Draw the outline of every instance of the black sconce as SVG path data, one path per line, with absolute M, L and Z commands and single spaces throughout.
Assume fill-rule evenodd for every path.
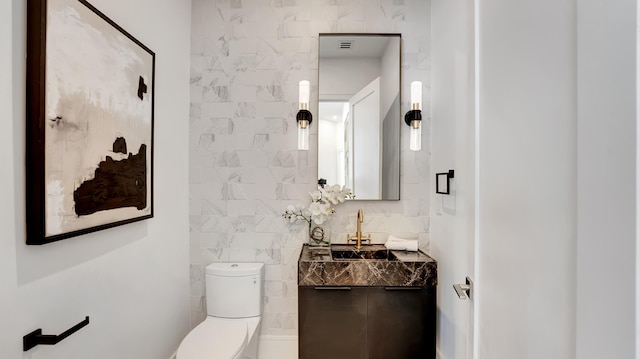
M 299 111 L 296 116 L 298 131 L 298 150 L 309 150 L 309 128 L 312 121 L 312 114 L 308 109 L 309 105 L 310 89 L 310 85 L 309 81 L 304 80 L 299 82 Z
M 421 148 L 421 125 L 422 117 L 421 113 L 422 101 L 422 83 L 419 81 L 413 81 L 411 84 L 411 110 L 405 114 L 405 123 L 411 127 L 410 138 L 410 149 L 413 151 L 419 151 Z

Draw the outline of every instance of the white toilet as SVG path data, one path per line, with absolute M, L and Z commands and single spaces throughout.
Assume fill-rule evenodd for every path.
M 177 353 L 176 359 L 242 359 L 246 358 L 257 359 L 257 346 L 262 302 L 264 263 L 213 263 L 206 267 L 206 290 L 207 318 L 187 335 L 180 344 Z

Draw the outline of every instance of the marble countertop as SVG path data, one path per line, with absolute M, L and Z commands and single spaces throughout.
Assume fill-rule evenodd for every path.
M 437 261 L 421 251 L 414 252 L 404 251 L 389 251 L 397 258 L 393 260 L 333 260 L 331 253 L 331 249 L 327 247 L 311 247 L 305 244 L 302 249 L 298 263 L 298 286 L 437 286 Z M 386 247 L 382 245 L 364 245 L 361 251 L 387 251 Z M 335 250 L 356 251 L 353 245 L 335 244 L 330 247 Z

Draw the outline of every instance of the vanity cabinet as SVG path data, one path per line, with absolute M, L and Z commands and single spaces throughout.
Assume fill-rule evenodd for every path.
M 367 358 L 366 342 L 367 334 L 366 322 L 367 318 L 367 289 L 355 287 L 299 287 L 299 359 L 363 359 Z
M 435 358 L 435 340 L 436 286 L 412 287 L 348 287 L 300 286 L 298 290 L 299 316 L 299 359 L 430 359 Z
M 367 291 L 367 339 L 369 359 L 387 359 L 391 358 L 404 359 L 428 359 L 435 358 L 435 342 L 436 338 L 435 329 L 436 302 L 435 287 L 369 287 Z

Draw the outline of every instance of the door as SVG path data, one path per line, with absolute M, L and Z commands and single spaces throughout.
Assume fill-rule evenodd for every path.
M 432 33 L 438 35 L 432 37 L 432 76 L 431 91 L 432 95 L 431 122 L 432 135 L 422 138 L 431 138 L 432 178 L 435 184 L 435 174 L 454 170 L 454 177 L 451 181 L 450 195 L 436 194 L 434 185 L 431 186 L 431 253 L 438 262 L 438 318 L 437 339 L 438 357 L 444 359 L 469 359 L 474 357 L 474 307 L 476 303 L 472 293 L 471 299 L 460 299 L 453 288 L 453 284 L 464 284 L 467 276 L 473 281 L 476 250 L 476 157 L 475 84 L 474 9 L 472 0 L 457 0 L 451 1 L 437 0 L 431 2 L 432 18 Z M 422 152 L 417 152 L 415 156 L 420 156 Z M 423 144 L 423 149 L 430 147 Z
M 353 96 L 349 101 L 350 113 L 350 120 L 352 128 L 351 135 L 351 146 L 353 187 L 351 188 L 357 199 L 380 199 L 382 195 L 381 177 L 382 123 L 380 116 L 380 79 L 376 78 Z

